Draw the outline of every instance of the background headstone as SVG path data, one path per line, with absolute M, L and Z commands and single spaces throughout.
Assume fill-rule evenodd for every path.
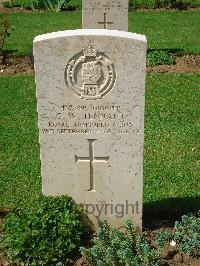
M 83 15 L 83 28 L 88 29 L 104 29 L 117 30 L 128 31 L 128 0 L 103 0 L 99 1 L 95 0 L 83 0 L 83 5 L 82 9 Z
M 34 51 L 38 109 L 41 161 L 43 184 L 43 194 L 52 196 L 69 194 L 75 201 L 84 205 L 95 225 L 101 220 L 107 219 L 111 225 L 122 226 L 126 218 L 134 218 L 135 225 L 141 228 L 142 218 L 143 164 L 144 122 L 144 104 L 146 61 L 146 40 L 145 36 L 119 31 L 97 30 L 77 30 L 54 33 L 38 36 L 34 41 Z

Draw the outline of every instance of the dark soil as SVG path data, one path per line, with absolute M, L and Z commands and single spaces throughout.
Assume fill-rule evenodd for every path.
M 20 7 L 4 8 L 5 7 L 1 8 L 0 6 L 0 12 L 9 13 L 24 13 L 39 12 L 44 12 L 44 10 L 37 9 L 31 10 L 33 9 L 27 9 Z
M 31 56 L 20 56 L 8 55 L 6 60 L 6 64 L 2 64 L 2 57 L 0 57 L 0 75 L 10 75 L 27 74 L 33 74 L 34 72 L 34 68 L 33 57 Z
M 172 65 L 159 65 L 152 67 L 148 67 L 147 70 L 148 72 L 171 73 L 200 73 L 200 55 L 185 55 L 183 56 L 177 56 L 176 59 L 176 64 Z M 0 76 L 3 75 L 8 75 L 29 74 L 34 74 L 34 68 L 33 57 L 31 56 L 20 56 L 8 55 L 6 60 L 6 64 L 2 64 L 2 57 L 0 57 Z
M 176 59 L 176 63 L 173 65 L 159 65 L 152 67 L 148 67 L 147 70 L 149 72 L 158 72 L 162 73 L 166 72 L 173 73 L 200 73 L 200 55 L 186 55 L 182 56 L 177 56 Z
M 200 258 L 195 258 L 188 255 L 184 253 L 180 252 L 180 251 L 177 246 L 174 246 L 174 247 L 170 245 L 168 248 L 166 248 L 161 257 L 161 265 L 164 266 L 190 266 L 188 265 L 195 266 L 200 266 Z M 175 228 L 171 227 L 165 227 L 152 231 L 146 231 L 146 233 L 149 239 L 152 246 L 152 247 L 156 247 L 155 238 L 157 234 L 157 233 L 165 231 L 175 231 Z

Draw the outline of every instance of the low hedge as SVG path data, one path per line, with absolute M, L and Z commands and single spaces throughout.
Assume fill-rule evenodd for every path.
M 46 10 L 48 9 L 58 11 L 65 10 L 72 11 L 77 10 L 81 10 L 82 8 L 82 0 L 12 0 L 12 6 L 15 7 L 21 7 L 29 9 L 33 9 L 37 8 Z M 188 9 L 187 8 L 187 7 L 193 5 L 197 5 L 197 3 L 192 0 L 129 0 L 129 10 L 135 10 L 143 8 L 146 9 L 168 8 Z M 4 0 L 4 4 L 6 7 L 10 7 L 10 1 L 6 0 Z M 57 7 L 58 6 L 58 2 L 60 3 L 61 7 L 59 8 L 55 8 L 55 6 Z

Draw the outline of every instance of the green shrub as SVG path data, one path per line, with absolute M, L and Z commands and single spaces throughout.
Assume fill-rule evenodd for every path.
M 66 1 L 58 0 L 12 0 L 12 6 L 15 7 L 21 7 L 29 9 L 40 8 L 40 9 L 56 11 L 67 10 L 73 11 L 76 10 L 81 10 L 82 6 L 82 0 L 64 0 Z M 191 6 L 195 2 L 192 0 L 129 0 L 129 9 L 131 10 L 135 10 L 141 8 L 149 9 L 162 8 L 176 8 L 181 10 L 185 9 L 189 6 Z M 10 3 L 8 0 L 4 0 L 4 6 L 7 7 L 11 7 Z
M 4 14 L 0 14 L 0 55 L 2 55 L 4 45 L 7 37 L 9 37 L 10 29 L 10 24 L 9 24 L 7 15 L 3 13 Z
M 182 221 L 178 222 L 175 223 L 175 232 L 169 232 L 167 231 L 161 232 L 157 235 L 156 240 L 157 243 L 161 248 L 166 246 L 169 245 L 172 240 L 173 240 L 178 247 L 179 247 L 182 252 L 186 253 L 191 256 L 200 256 L 200 217 L 195 217 L 194 215 L 190 215 L 186 216 L 186 215 L 182 217 Z
M 126 233 L 123 232 L 116 228 L 111 228 L 105 220 L 102 225 L 97 232 L 97 236 L 93 238 L 93 247 L 88 249 L 84 247 L 80 249 L 82 254 L 86 260 L 90 264 L 88 265 L 101 266 L 119 265 L 123 266 L 128 265 L 146 266 L 155 265 L 153 266 L 159 265 L 159 261 L 157 251 L 151 248 L 145 236 L 141 236 L 135 232 L 133 225 L 131 221 L 127 221 L 126 226 Z
M 172 232 L 170 231 L 165 231 L 158 233 L 158 235 L 156 237 L 156 241 L 158 245 L 160 248 L 164 248 L 167 244 L 168 246 L 172 240 L 173 240 L 174 236 Z
M 5 64 L 6 62 L 7 53 L 4 49 L 4 46 L 6 42 L 6 40 L 10 35 L 12 28 L 9 23 L 7 15 L 4 13 L 2 14 L 0 14 L 0 54 L 2 57 L 2 62 L 0 63 Z
M 12 5 L 13 6 L 18 7 L 22 7 L 28 9 L 40 9 L 52 11 L 60 12 L 67 3 L 71 1 L 69 0 L 13 0 Z M 11 7 L 10 6 L 9 2 L 4 2 L 4 6 L 9 7 Z
M 64 5 L 70 1 L 68 0 L 37 0 L 37 5 L 36 7 L 41 9 L 53 11 L 59 12 L 63 9 Z
M 144 8 L 149 9 L 154 9 L 156 6 L 156 0 L 145 0 L 144 3 Z
M 39 8 L 41 9 L 55 11 L 59 12 L 59 11 L 63 10 L 63 9 L 72 11 L 77 10 L 82 8 L 82 0 L 35 0 L 35 5 L 34 3 L 35 8 Z
M 188 216 L 183 216 L 181 222 L 176 222 L 175 225 L 176 230 L 174 239 L 179 245 L 181 250 L 186 253 L 193 256 L 200 256 L 200 216 L 198 217 L 193 216 L 195 215 L 192 215 Z
M 37 0 L 11 0 L 13 1 L 4 0 L 3 3 L 4 7 L 10 8 L 13 7 L 19 7 L 23 8 L 32 9 L 37 5 Z
M 129 0 L 129 9 L 131 10 L 135 10 L 141 8 L 149 9 L 164 8 L 175 8 L 183 10 L 183 9 L 187 9 L 187 7 L 191 5 L 191 0 Z
M 141 0 L 129 0 L 129 10 L 135 10 L 141 7 L 141 2 L 142 4 Z
M 30 206 L 30 208 L 25 210 L 19 209 L 14 210 L 6 219 L 3 229 L 2 245 L 8 258 L 10 259 L 12 263 L 23 263 L 23 265 L 55 265 L 58 263 L 65 263 L 73 251 L 80 245 L 85 228 L 82 222 L 82 211 L 74 202 L 71 198 L 64 196 L 61 197 L 41 197 L 35 204 L 35 206 Z
M 71 0 L 64 5 L 64 9 L 71 11 L 77 10 L 81 10 L 82 8 L 82 0 Z
M 155 8 L 174 8 L 178 9 L 183 10 L 188 8 L 188 6 L 191 6 L 191 0 L 154 0 L 156 1 L 155 6 Z
M 147 58 L 147 65 L 149 66 L 162 65 L 166 64 L 168 65 L 173 64 L 175 63 L 175 59 L 173 55 L 172 54 L 162 50 L 157 50 L 149 52 L 148 51 Z
M 24 1 L 20 2 L 20 6 L 23 8 L 28 9 L 33 9 L 31 10 L 38 8 L 38 0 L 22 0 Z
M 56 11 L 67 10 L 73 11 L 76 10 L 81 10 L 82 6 L 82 0 L 29 0 L 12 0 L 12 6 L 15 7 L 21 7 L 29 9 L 40 8 L 40 9 Z M 192 0 L 129 0 L 129 9 L 131 10 L 135 10 L 141 8 L 149 9 L 162 8 L 176 8 L 181 10 L 185 9 L 189 6 L 191 6 L 194 1 Z M 4 6 L 7 7 L 11 7 L 11 5 L 9 1 L 8 0 L 4 0 Z

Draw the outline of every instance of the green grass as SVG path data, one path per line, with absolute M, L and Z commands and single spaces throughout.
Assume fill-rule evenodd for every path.
M 191 0 L 191 5 L 194 6 L 200 6 L 200 0 Z
M 167 49 L 173 51 L 189 54 L 191 53 L 196 54 L 200 54 L 200 45 L 199 47 L 200 39 L 200 27 L 199 29 L 200 20 L 199 11 L 193 11 L 181 12 L 175 11 L 177 12 L 153 12 L 135 13 L 133 12 L 129 14 L 129 31 L 144 34 L 147 36 L 148 44 L 149 49 Z
M 26 201 L 34 200 L 41 189 L 39 154 L 37 123 L 34 78 L 28 76 L 24 77 L 18 76 L 20 77 L 0 77 L 0 111 L 1 115 L 0 120 L 0 182 L 0 208 L 6 208 L 12 206 L 18 206 L 19 201 L 23 201 L 23 205 Z
M 200 32 L 199 28 L 200 20 L 199 12 L 197 11 L 177 12 L 170 12 L 135 12 L 129 13 L 129 30 L 133 32 L 144 34 L 147 36 L 148 42 L 148 47 L 151 49 L 167 49 L 171 51 L 179 52 L 187 54 L 193 53 L 194 54 L 200 54 Z M 32 54 L 32 44 L 34 37 L 40 34 L 61 30 L 74 29 L 81 28 L 81 12 L 64 12 L 60 13 L 52 12 L 36 12 L 34 13 L 10 13 L 9 18 L 11 23 L 15 28 L 8 40 L 5 48 L 17 54 Z
M 200 113 L 199 104 L 198 87 L 200 75 L 196 74 L 184 74 L 180 75 L 164 74 L 149 74 L 148 78 L 146 96 L 145 148 L 144 181 L 144 203 L 150 203 L 156 201 L 160 202 L 172 198 L 183 198 L 200 197 L 200 188 L 199 175 L 200 171 L 199 162 L 200 154 L 199 121 Z M 35 91 L 34 76 L 14 76 L 12 77 L 0 77 L 0 111 L 1 115 L 0 142 L 0 209 L 23 205 L 30 201 L 34 203 L 35 198 L 41 193 L 41 185 L 39 153 L 37 121 Z
M 199 87 L 200 75 L 188 74 L 177 75 L 163 74 L 155 75 L 151 74 L 148 79 L 148 86 L 146 98 L 146 122 L 145 126 L 146 130 L 145 139 L 145 175 L 144 198 L 145 202 L 149 202 L 172 198 L 199 197 L 199 206 L 191 206 L 191 208 L 200 206 L 200 160 L 200 136 L 199 119 L 200 115 L 199 100 L 200 96 L 199 92 L 200 86 Z
M 7 44 L 5 48 L 9 50 L 13 51 L 17 54 L 23 55 L 28 54 L 32 54 L 32 45 L 34 37 L 40 34 L 61 30 L 74 29 L 81 24 L 81 20 L 80 13 L 72 12 L 65 12 L 61 13 L 51 12 L 38 12 L 36 13 L 15 13 L 9 14 L 9 18 L 10 22 L 14 27 L 14 29 L 11 35 L 8 40 Z

